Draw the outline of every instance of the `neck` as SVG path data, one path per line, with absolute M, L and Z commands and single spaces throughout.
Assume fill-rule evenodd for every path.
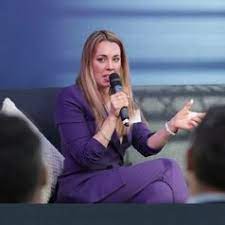
M 186 175 L 187 175 L 188 184 L 191 196 L 194 196 L 199 195 L 205 193 L 205 194 L 210 193 L 224 193 L 224 190 L 219 189 L 210 185 L 206 184 L 202 182 L 198 179 L 193 171 L 188 170 Z
M 224 194 L 224 190 L 219 189 L 215 187 L 205 184 L 201 183 L 203 182 L 197 181 L 196 182 L 195 188 L 196 189 L 192 190 L 192 194 L 193 196 L 203 194 Z
M 103 99 L 104 104 L 106 104 L 109 100 L 109 88 L 105 88 L 103 89 L 99 89 L 99 93 L 100 92 Z

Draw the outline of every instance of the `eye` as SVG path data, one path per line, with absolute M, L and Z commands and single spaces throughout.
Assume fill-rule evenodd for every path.
M 99 62 L 103 62 L 101 63 L 105 62 L 105 58 L 100 57 L 102 58 L 97 58 L 98 63 Z
M 119 62 L 121 60 L 119 59 L 121 58 L 117 57 L 113 59 L 114 61 L 115 62 Z

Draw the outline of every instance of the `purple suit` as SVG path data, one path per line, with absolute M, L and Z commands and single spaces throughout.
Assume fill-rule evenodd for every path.
M 186 200 L 187 196 L 187 189 L 181 172 L 177 165 L 173 160 L 165 159 L 161 159 L 149 161 L 133 166 L 123 166 L 123 157 L 127 148 L 132 144 L 139 152 L 145 156 L 156 154 L 161 149 L 153 149 L 148 147 L 146 143 L 148 138 L 153 134 L 144 123 L 140 122 L 132 125 L 131 131 L 127 137 L 123 139 L 121 144 L 115 132 L 107 148 L 106 148 L 93 137 L 96 132 L 96 127 L 94 117 L 90 107 L 87 102 L 81 89 L 78 86 L 74 85 L 63 89 L 58 98 L 56 110 L 56 123 L 60 133 L 62 153 L 65 155 L 64 170 L 62 175 L 59 179 L 59 187 L 57 195 L 57 202 L 76 202 L 80 203 L 111 202 L 147 202 L 151 203 L 166 202 L 182 202 Z

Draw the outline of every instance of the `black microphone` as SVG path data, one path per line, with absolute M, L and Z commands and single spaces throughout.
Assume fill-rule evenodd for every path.
M 111 88 L 113 94 L 118 92 L 121 91 L 122 91 L 122 86 L 120 78 L 118 74 L 117 73 L 113 73 L 109 75 L 110 84 Z M 128 108 L 125 106 L 120 109 L 120 115 L 122 122 L 125 126 L 129 126 L 129 121 Z

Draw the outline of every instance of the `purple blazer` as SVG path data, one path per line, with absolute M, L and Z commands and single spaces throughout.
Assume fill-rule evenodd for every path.
M 63 174 L 59 177 L 59 187 L 57 201 L 60 202 L 97 202 L 104 198 L 123 186 L 124 182 L 119 172 L 118 168 L 124 165 L 123 159 L 126 149 L 132 144 L 142 155 L 147 156 L 158 153 L 161 149 L 152 149 L 147 146 L 147 139 L 153 134 L 143 122 L 136 123 L 132 125 L 131 130 L 128 136 L 124 138 L 122 144 L 114 131 L 110 142 L 107 148 L 106 148 L 93 137 L 96 132 L 95 120 L 92 111 L 85 98 L 83 92 L 80 87 L 76 85 L 72 85 L 63 89 L 58 97 L 55 116 L 56 124 L 60 133 L 61 141 L 61 151 L 65 157 Z M 101 189 L 101 183 L 107 178 L 108 181 Z

